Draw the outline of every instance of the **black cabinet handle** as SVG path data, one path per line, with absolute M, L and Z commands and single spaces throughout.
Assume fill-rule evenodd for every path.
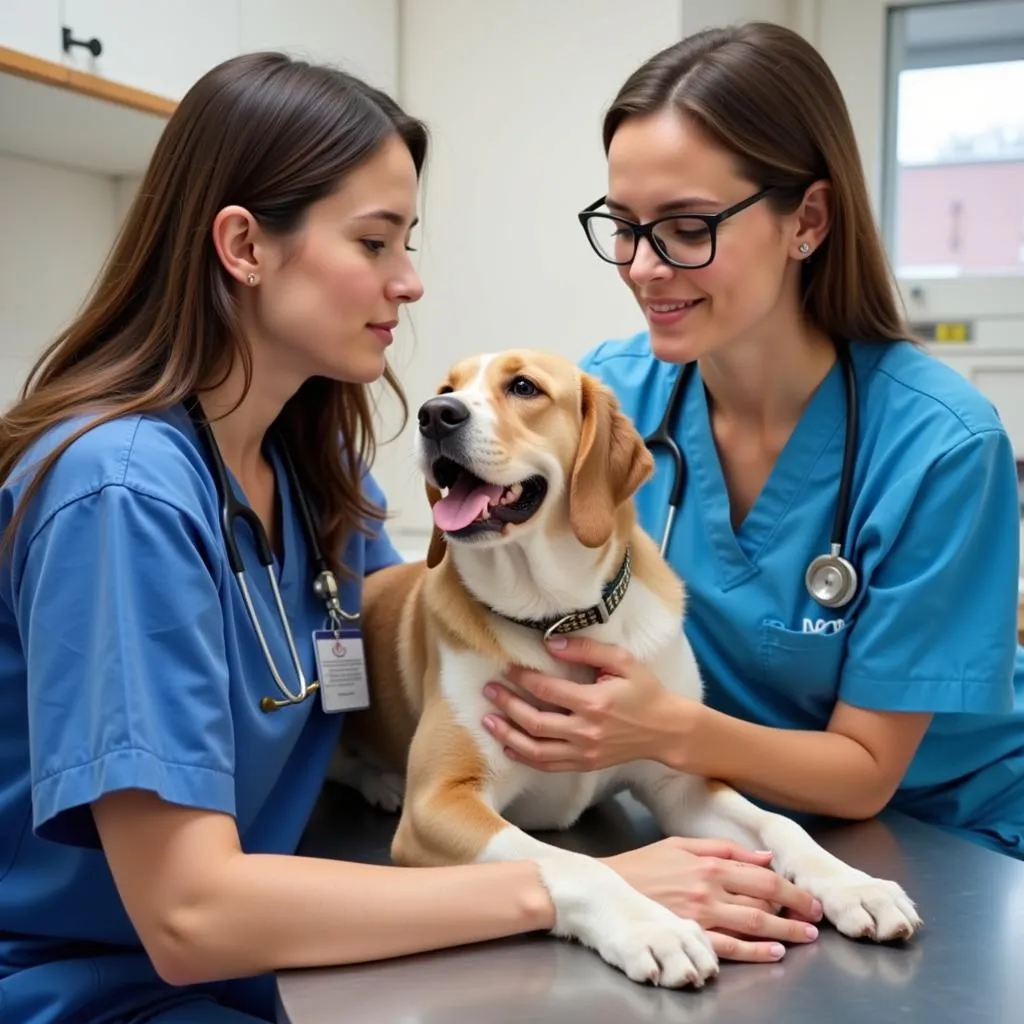
M 63 49 L 65 53 L 69 53 L 72 46 L 80 46 L 88 50 L 94 58 L 99 56 L 102 52 L 102 45 L 100 40 L 95 37 L 87 41 L 73 38 L 71 28 L 64 26 L 62 29 L 62 39 Z

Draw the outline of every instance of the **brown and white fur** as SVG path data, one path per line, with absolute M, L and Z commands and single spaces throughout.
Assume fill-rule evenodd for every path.
M 764 811 L 726 785 L 679 773 L 650 760 L 589 772 L 544 773 L 510 760 L 480 722 L 490 708 L 481 688 L 514 664 L 587 682 L 594 672 L 553 660 L 538 631 L 502 617 L 538 618 L 594 605 L 630 546 L 634 575 L 623 600 L 607 622 L 583 631 L 599 640 L 620 646 L 651 667 L 668 690 L 697 701 L 702 698 L 702 681 L 683 626 L 684 587 L 636 522 L 631 497 L 654 468 L 641 439 L 606 387 L 558 357 L 525 350 L 472 359 L 454 368 L 442 389 L 468 413 L 440 442 L 429 437 L 430 400 L 422 408 L 417 454 L 433 505 L 442 497 L 433 473 L 444 453 L 485 481 L 507 487 L 539 474 L 547 483 L 547 494 L 532 517 L 460 539 L 435 531 L 428 560 L 375 572 L 366 582 L 363 623 L 372 698 L 370 710 L 351 716 L 331 776 L 358 786 L 372 801 L 402 811 L 391 851 L 396 864 L 429 865 L 520 859 L 534 859 L 557 912 L 554 934 L 577 939 L 634 979 L 674 987 L 702 983 L 719 969 L 703 929 L 641 894 L 598 859 L 543 843 L 525 830 L 566 829 L 593 803 L 629 789 L 669 835 L 731 838 L 751 848 L 773 850 L 775 869 L 820 899 L 826 916 L 845 935 L 886 940 L 911 936 L 921 923 L 910 899 L 896 883 L 872 878 L 825 851 L 792 819 Z

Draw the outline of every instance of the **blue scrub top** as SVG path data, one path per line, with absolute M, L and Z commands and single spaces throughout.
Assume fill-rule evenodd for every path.
M 705 678 L 707 704 L 730 715 L 776 728 L 824 730 L 837 700 L 880 711 L 936 713 L 890 806 L 1007 853 L 1024 858 L 1024 667 L 1016 636 L 1020 528 L 1016 470 L 1011 444 L 994 408 L 964 377 L 910 343 L 856 343 L 850 346 L 858 383 L 860 424 L 847 551 L 860 575 L 856 600 L 841 610 L 824 609 L 809 596 L 803 579 L 808 562 L 828 549 L 842 467 L 845 420 L 844 375 L 838 361 L 815 392 L 754 505 L 737 531 L 732 530 L 728 497 L 710 426 L 709 411 L 699 370 L 692 375 L 674 434 L 689 469 L 667 556 L 688 587 L 686 629 Z M 610 386 L 644 437 L 656 430 L 680 367 L 655 360 L 646 331 L 624 341 L 608 341 L 587 354 L 581 366 Z M 639 522 L 660 544 L 673 474 L 667 456 L 656 448 L 656 473 L 637 495 Z
M 164 415 L 125 417 L 90 430 L 63 455 L 34 500 L 0 571 L 0 1019 L 27 1024 L 126 1022 L 178 1004 L 181 1020 L 206 1020 L 210 994 L 225 1005 L 273 1020 L 272 986 L 268 977 L 188 989 L 169 987 L 156 976 L 120 901 L 98 842 L 89 804 L 107 792 L 130 787 L 149 789 L 170 802 L 233 815 L 246 852 L 294 853 L 318 795 L 342 718 L 323 713 L 318 696 L 268 715 L 257 707 L 263 695 L 279 696 L 225 557 L 215 485 L 194 428 L 181 406 Z M 312 591 L 313 569 L 287 478 L 275 454 L 285 556 L 274 567 L 307 678 L 316 677 L 311 632 L 323 626 L 326 608 Z M 286 681 L 295 682 L 282 627 L 247 527 L 239 523 L 236 535 L 261 623 Z M 378 522 L 367 537 L 355 532 L 342 557 L 354 580 L 342 583 L 341 604 L 348 611 L 360 607 L 362 576 L 401 560 Z M 25 488 L 22 464 L 0 489 L 0 525 L 6 525 Z M 34 462 L 85 420 L 54 429 L 26 458 Z M 384 498 L 370 476 L 365 477 L 365 495 L 383 508 Z

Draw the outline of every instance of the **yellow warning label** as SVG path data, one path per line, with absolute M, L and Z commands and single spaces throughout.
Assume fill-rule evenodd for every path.
M 936 324 L 936 341 L 943 342 L 961 343 L 967 341 L 969 337 L 969 328 L 967 324 L 962 322 L 949 322 Z
M 973 326 L 972 322 L 956 321 L 942 321 L 944 322 L 916 323 L 911 325 L 914 334 L 923 341 L 948 344 L 964 344 L 973 341 Z

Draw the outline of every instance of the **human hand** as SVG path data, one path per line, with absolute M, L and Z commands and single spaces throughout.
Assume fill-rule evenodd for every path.
M 650 669 L 635 660 L 626 650 L 587 638 L 554 637 L 546 644 L 553 656 L 564 661 L 596 667 L 598 676 L 593 684 L 577 683 L 517 667 L 508 670 L 507 680 L 554 711 L 540 708 L 495 680 L 487 684 L 483 691 L 501 713 L 487 714 L 482 721 L 486 729 L 503 744 L 508 757 L 544 771 L 589 771 L 640 759 L 661 759 L 678 739 L 676 716 L 689 702 L 668 692 Z
M 603 860 L 636 889 L 684 918 L 693 919 L 707 931 L 715 952 L 722 959 L 757 962 L 777 962 L 785 953 L 783 942 L 805 944 L 816 940 L 819 931 L 811 922 L 822 919 L 822 905 L 812 896 L 770 869 L 771 851 L 753 852 L 727 841 L 670 838 Z

